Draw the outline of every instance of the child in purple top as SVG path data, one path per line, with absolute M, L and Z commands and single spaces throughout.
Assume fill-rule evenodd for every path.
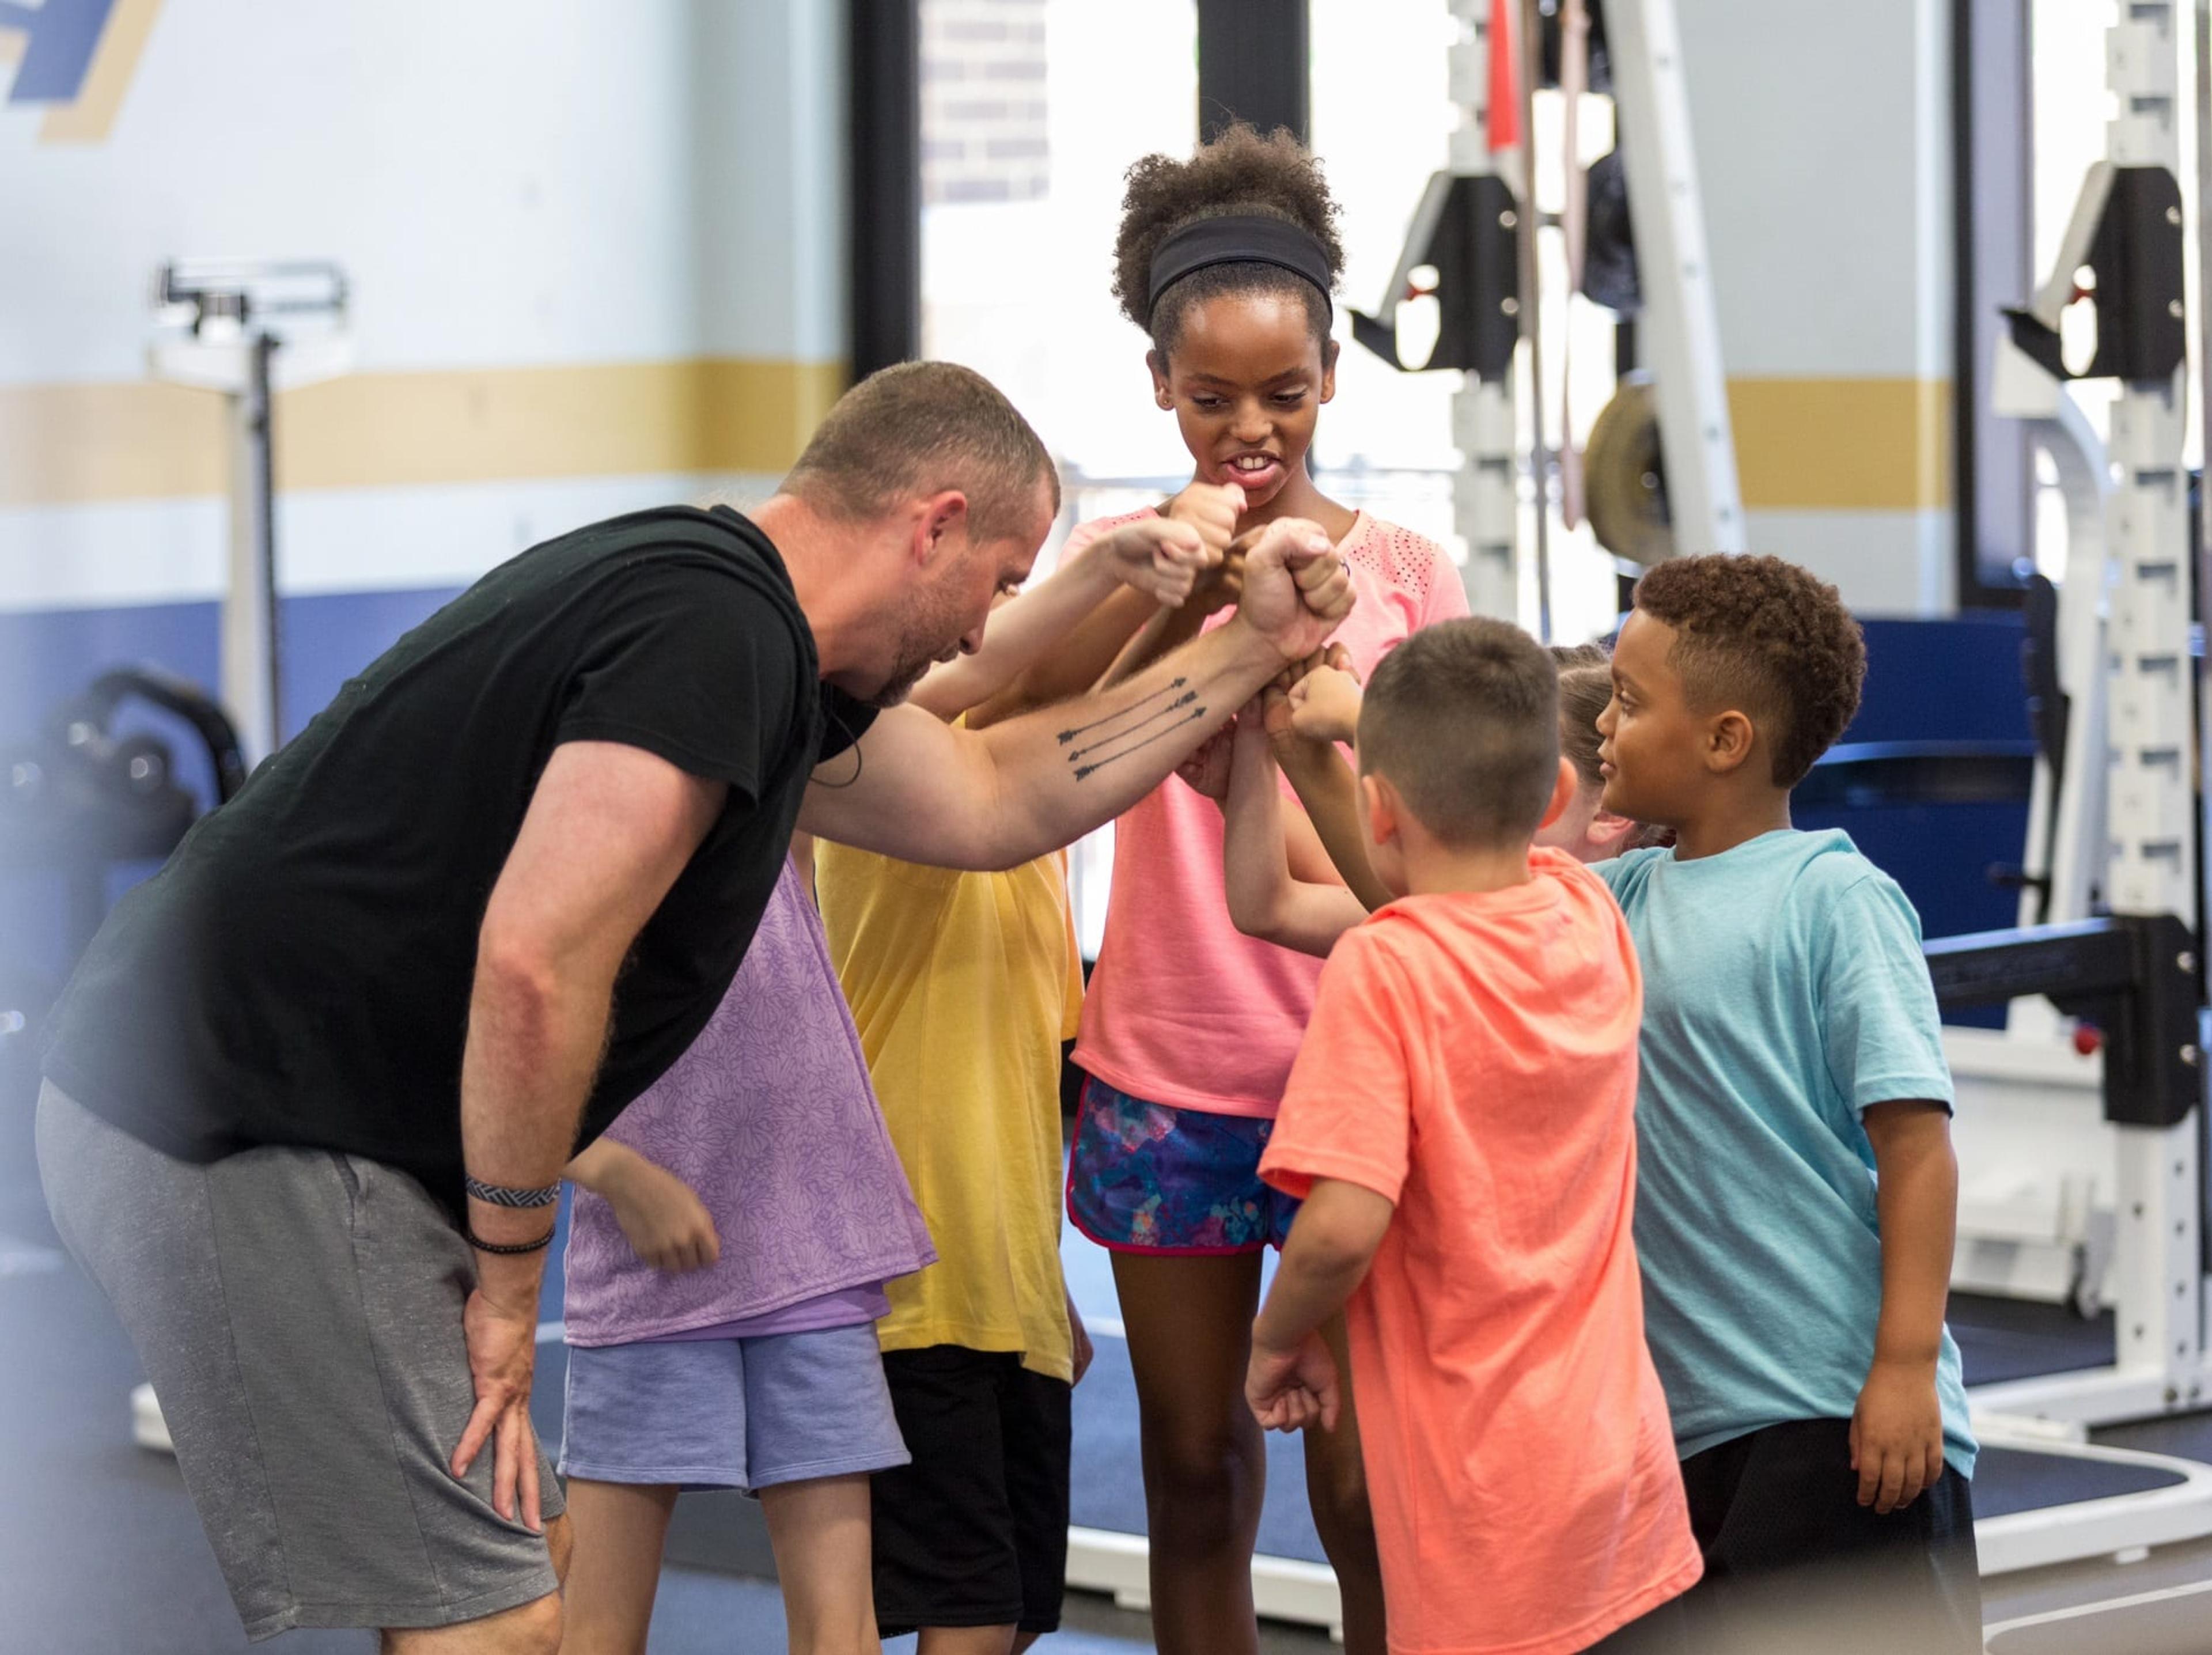
M 713 1019 L 684 1057 L 569 1166 L 577 1190 L 567 1257 L 565 1329 L 570 1352 L 561 1467 L 577 1541 L 565 1603 L 569 1644 L 585 1649 L 644 1647 L 669 1516 L 680 1488 L 740 1487 L 762 1498 L 792 1625 L 872 1634 L 868 1474 L 908 1463 L 878 1358 L 873 1321 L 885 1311 L 884 1283 L 923 1268 L 935 1255 L 886 1130 L 811 901 L 787 862 L 741 969 Z
M 787 863 L 743 964 L 714 1016 L 686 1055 L 568 1168 L 578 1187 L 567 1258 L 565 1329 L 570 1350 L 562 1462 L 575 1542 L 565 1594 L 565 1650 L 643 1649 L 673 1499 L 683 1488 L 742 1487 L 762 1498 L 795 1648 L 878 1648 L 872 1586 L 869 1473 L 908 1463 L 885 1381 L 874 1323 L 889 1308 L 883 1285 L 933 1263 L 935 1254 L 890 1139 L 816 910 L 795 868 Z M 1140 594 L 1122 617 L 1106 617 L 1115 648 L 1154 603 L 1180 604 L 1227 541 L 1235 491 L 1193 490 L 1172 509 L 1206 550 L 1170 544 L 1149 531 L 1104 535 L 994 619 L 982 651 L 935 669 L 942 703 L 968 708 L 999 694 L 1120 586 Z

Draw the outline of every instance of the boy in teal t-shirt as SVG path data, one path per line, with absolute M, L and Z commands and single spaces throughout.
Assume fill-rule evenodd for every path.
M 1864 667 L 1863 640 L 1833 588 L 1773 557 L 1698 557 L 1665 563 L 1644 578 L 1613 658 L 1614 696 L 1599 721 L 1607 811 L 1676 830 L 1677 844 L 1598 865 L 1625 910 L 1645 971 L 1635 1232 L 1644 1275 L 1648 1338 L 1668 1396 L 1707 1582 L 1696 1591 L 1717 1646 L 1770 1647 L 1777 1628 L 1745 1623 L 1781 1603 L 1813 1609 L 1822 1629 L 1917 1651 L 1981 1649 L 1970 1479 L 1975 1458 L 1957 1350 L 1944 1325 L 1958 1183 L 1948 1126 L 1953 1094 L 1915 913 L 1899 889 L 1837 831 L 1799 832 L 1790 825 L 1790 793 L 1856 713 Z M 1830 1568 L 1832 1599 L 1804 1572 Z

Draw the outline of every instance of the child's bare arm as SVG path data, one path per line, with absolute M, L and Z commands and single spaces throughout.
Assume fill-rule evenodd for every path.
M 1160 611 L 1127 642 L 1094 686 L 1099 690 L 1109 689 L 1198 636 L 1210 616 L 1240 601 L 1244 548 L 1257 530 L 1234 536 L 1235 513 L 1224 524 L 1219 509 L 1222 485 L 1194 484 L 1169 504 L 1168 514 L 1186 515 L 1203 523 L 1208 534 L 1222 533 L 1223 560 L 1203 574 L 1192 594 L 1178 607 Z M 1239 512 L 1243 495 L 1235 490 Z
M 1246 1397 L 1264 1427 L 1289 1430 L 1316 1423 L 1334 1430 L 1340 1407 L 1341 1388 L 1334 1360 L 1317 1329 L 1344 1306 L 1366 1275 L 1396 1209 L 1388 1197 L 1356 1183 L 1326 1178 L 1316 1180 L 1293 1223 L 1274 1281 L 1254 1327 Z
M 1943 1430 L 1936 1378 L 1954 1244 L 1958 1177 L 1947 1108 L 1934 1101 L 1900 1101 L 1872 1104 L 1861 1116 L 1876 1159 L 1883 1288 L 1874 1359 L 1851 1423 L 1851 1440 L 1861 1502 L 1885 1513 L 1907 1505 L 1943 1474 Z
M 1057 647 L 1040 657 L 969 721 L 975 728 L 1030 709 L 1077 697 L 1119 680 L 1153 657 L 1194 636 L 1205 615 L 1236 599 L 1236 583 L 1224 581 L 1225 564 L 1218 559 L 1200 575 L 1200 590 L 1181 602 L 1194 612 L 1188 626 L 1164 644 L 1156 643 L 1133 666 L 1117 664 L 1137 633 L 1156 637 L 1181 608 L 1163 609 L 1144 593 L 1132 590 L 1114 593 L 1065 635 Z M 1206 548 L 1225 553 L 1245 499 L 1241 488 L 1194 483 L 1166 503 L 1160 514 L 1194 528 Z
M 1210 610 L 1196 599 L 1178 608 L 1157 610 L 1125 642 L 1091 688 L 1101 691 L 1109 689 L 1197 636 Z
M 1302 809 L 1278 813 L 1287 847 L 1290 873 L 1294 881 L 1334 887 L 1346 884 L 1323 841 Z M 1218 731 L 1175 770 L 1176 776 L 1198 793 L 1225 808 L 1229 793 L 1236 721 Z
M 1311 740 L 1296 733 L 1291 724 L 1289 703 L 1279 691 L 1270 691 L 1266 701 L 1266 722 L 1273 753 L 1298 798 L 1307 818 L 1336 872 L 1368 911 L 1374 911 L 1394 898 L 1377 878 L 1368 858 L 1358 821 L 1358 780 L 1333 741 Z
M 1063 1289 L 1071 1335 L 1073 1377 L 1072 1383 L 1079 1384 L 1094 1360 L 1095 1348 L 1071 1293 Z
M 1122 586 L 1155 604 L 1178 604 L 1187 598 L 1199 573 L 1218 561 L 1219 552 L 1207 546 L 1197 529 L 1178 520 L 1163 517 L 1133 521 L 1091 542 L 1043 581 L 996 610 L 989 619 L 981 650 L 935 667 L 916 685 L 911 698 L 915 704 L 948 721 L 994 698 L 1063 641 Z
M 711 1214 L 688 1183 L 625 1145 L 604 1135 L 574 1158 L 564 1171 L 571 1181 L 607 1200 L 626 1238 L 639 1258 L 656 1269 L 672 1275 L 711 1265 L 719 1257 L 719 1240 Z
M 1065 636 L 1060 648 L 1048 652 L 971 717 L 971 724 L 992 722 L 1032 709 L 1079 697 L 1091 691 L 1132 638 L 1162 612 L 1158 605 L 1142 593 L 1127 588 L 1109 595 Z
M 1255 709 L 1249 708 L 1237 723 L 1224 814 L 1224 870 L 1228 906 L 1232 922 L 1242 933 L 1305 952 L 1326 955 L 1343 932 L 1363 922 L 1368 910 L 1357 897 L 1343 887 L 1308 883 L 1292 877 L 1284 824 L 1284 810 L 1268 737 Z

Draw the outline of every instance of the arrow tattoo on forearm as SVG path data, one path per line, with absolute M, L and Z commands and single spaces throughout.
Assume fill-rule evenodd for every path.
M 1080 782 L 1105 766 L 1170 737 L 1181 728 L 1205 719 L 1208 710 L 1201 704 L 1171 724 L 1145 739 L 1133 743 L 1091 764 L 1079 766 L 1074 772 L 1074 780 Z M 1098 745 L 1107 745 L 1121 737 L 1115 737 Z M 1184 700 L 1195 697 L 1194 693 Z
M 1178 676 L 1159 690 L 1118 711 L 1094 721 L 1059 733 L 1058 740 L 1062 745 L 1072 742 L 1079 736 L 1123 719 L 1185 687 L 1188 682 L 1187 677 Z M 1110 736 L 1101 740 L 1114 739 Z
M 1072 750 L 1067 756 L 1070 762 L 1073 763 L 1097 751 L 1134 734 L 1139 730 L 1176 710 L 1197 702 L 1196 691 L 1189 691 L 1146 718 L 1121 728 L 1083 747 Z

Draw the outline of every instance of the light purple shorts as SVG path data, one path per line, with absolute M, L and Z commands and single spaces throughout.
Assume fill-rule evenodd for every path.
M 785 1483 L 884 1469 L 910 1463 L 893 1412 L 872 1323 L 759 1337 L 571 1348 L 568 1354 L 561 1475 L 598 1482 L 757 1491 Z

